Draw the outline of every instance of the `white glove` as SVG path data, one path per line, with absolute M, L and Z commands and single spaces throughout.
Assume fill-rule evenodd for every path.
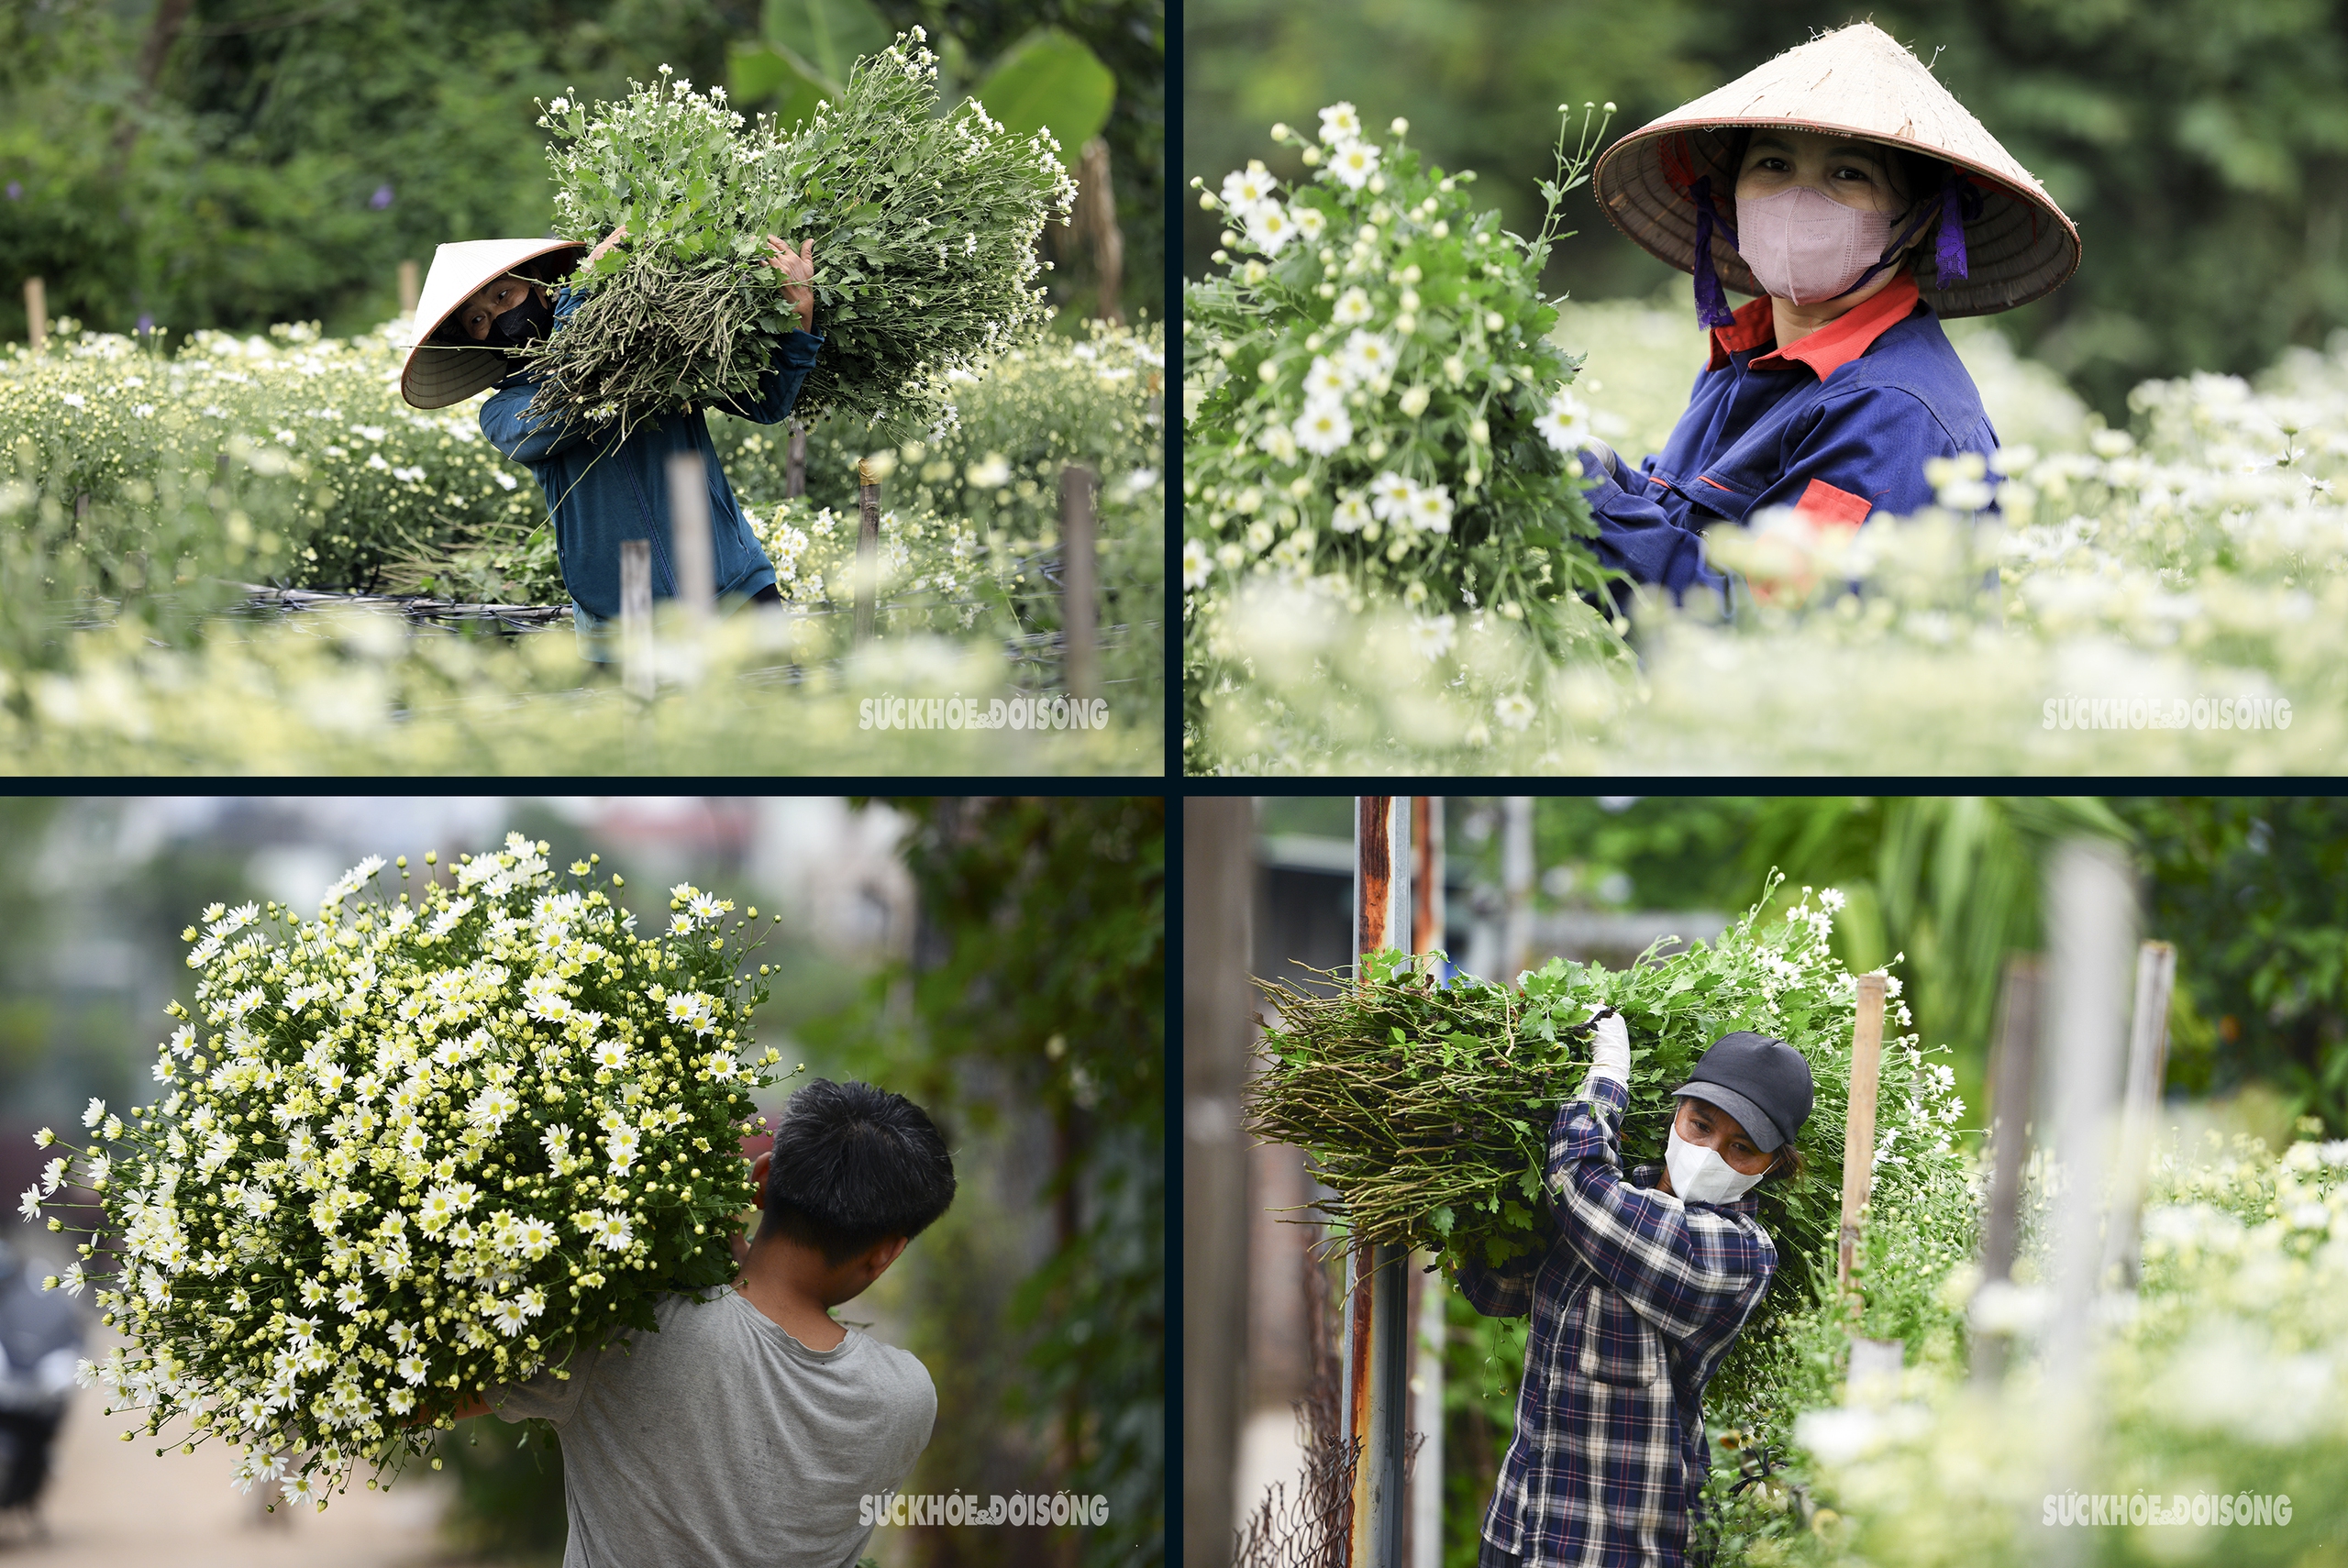
M 1626 1087 L 1631 1065 L 1630 1045 L 1627 1029 L 1619 1014 L 1611 1014 L 1597 1022 L 1592 1037 L 1593 1048 L 1592 1076 L 1608 1077 Z

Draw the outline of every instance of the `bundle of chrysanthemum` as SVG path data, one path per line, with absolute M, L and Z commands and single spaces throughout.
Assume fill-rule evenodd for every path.
M 588 107 L 558 98 L 542 124 L 553 128 L 559 233 L 590 242 L 625 225 L 629 237 L 573 282 L 585 299 L 534 355 L 545 375 L 533 412 L 618 420 L 623 427 L 693 402 L 749 392 L 779 340 L 796 326 L 764 237 L 813 243 L 817 328 L 826 344 L 795 405 L 805 419 L 836 412 L 891 427 L 926 427 L 948 374 L 975 365 L 1046 314 L 1044 291 L 1026 286 L 1039 268 L 1035 244 L 1047 217 L 1069 212 L 1076 193 L 1048 131 L 1021 138 L 1003 129 L 975 99 L 936 118 L 936 63 L 916 27 L 883 52 L 857 61 L 840 105 L 822 104 L 807 124 L 786 136 L 765 116 L 750 126 L 725 106 L 723 88 L 699 95 L 684 82 L 638 88 L 625 102 Z
M 1769 911 L 1779 878 L 1772 877 L 1760 901 L 1717 940 L 1618 970 L 1554 959 L 1516 986 L 1462 977 L 1440 987 L 1407 955 L 1374 954 L 1360 977 L 1323 994 L 1264 983 L 1279 1016 L 1264 1038 L 1265 1068 L 1250 1090 L 1249 1127 L 1264 1138 L 1305 1148 L 1334 1197 L 1320 1207 L 1367 1236 L 1439 1250 L 1451 1259 L 1499 1263 L 1540 1246 L 1547 1136 L 1557 1106 L 1582 1089 L 1590 1062 L 1585 1024 L 1594 1006 L 1612 1007 L 1625 1018 L 1633 1046 L 1630 1102 L 1622 1131 L 1626 1160 L 1659 1162 L 1678 1087 L 1719 1036 L 1744 1028 L 1786 1040 L 1811 1062 L 1817 1104 L 1796 1141 L 1808 1172 L 1756 1189 L 1781 1254 L 1813 1292 L 1824 1289 L 1820 1266 L 1836 1230 L 1856 986 L 1828 944 L 1839 893 L 1830 889 Z M 1918 1155 L 1933 1163 L 1955 1161 L 1950 1132 L 1959 1110 L 1950 1069 L 1932 1062 L 1912 1032 L 1890 1038 L 1882 1060 L 1877 1171 Z M 1911 1024 L 1894 979 L 1889 1023 Z
M 384 862 L 371 856 L 328 889 L 315 922 L 276 905 L 207 909 L 186 963 L 198 973 L 194 1008 L 170 1005 L 183 1025 L 157 1050 L 164 1099 L 118 1116 L 94 1099 L 83 1118 L 95 1141 L 56 1158 L 22 1203 L 28 1219 L 68 1183 L 94 1188 L 105 1211 L 87 1230 L 79 1261 L 51 1284 L 95 1297 L 129 1344 L 82 1368 L 156 1435 L 183 1416 L 189 1445 L 216 1438 L 241 1451 L 237 1483 L 284 1477 L 288 1497 L 323 1501 L 362 1463 L 394 1474 L 469 1393 L 553 1368 L 626 1328 L 651 1329 L 654 1296 L 721 1285 L 734 1271 L 727 1236 L 753 1194 L 738 1142 L 776 1053 L 740 1059 L 764 985 L 745 970 L 747 921 L 727 921 L 734 905 L 682 885 L 672 890 L 669 928 L 645 936 L 581 861 L 562 886 L 537 845 L 512 834 L 503 848 L 440 869 L 427 854 L 424 886 L 371 896 Z

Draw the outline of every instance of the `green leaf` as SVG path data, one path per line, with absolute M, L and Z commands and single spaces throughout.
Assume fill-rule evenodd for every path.
M 816 74 L 844 83 L 856 59 L 885 50 L 893 39 L 893 29 L 866 0 L 764 0 L 762 28 L 769 44 L 795 56 Z
M 818 102 L 828 99 L 836 105 L 845 99 L 845 88 L 792 52 L 763 44 L 735 44 L 728 46 L 729 97 L 745 109 L 769 104 L 780 128 L 788 130 L 810 119 Z
M 1033 31 L 1002 56 L 971 93 L 992 118 L 1021 137 L 1048 127 L 1058 142 L 1062 164 L 1073 169 L 1084 144 L 1102 131 L 1116 91 L 1114 75 L 1082 41 L 1056 28 Z
M 1438 1234 L 1447 1236 L 1451 1233 L 1456 1220 L 1454 1210 L 1449 1206 L 1436 1208 L 1428 1218 Z

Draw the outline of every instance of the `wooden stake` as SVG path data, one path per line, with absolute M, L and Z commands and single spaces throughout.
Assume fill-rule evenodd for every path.
M 2174 984 L 2176 954 L 2172 944 L 2144 941 L 2140 946 L 2128 1066 L 2123 1092 L 2121 1150 L 2114 1187 L 2113 1206 L 2106 1226 L 2104 1272 L 2119 1267 L 2122 1285 L 2133 1286 L 2139 1261 L 2139 1210 L 2165 1073 L 2168 1012 Z
M 857 553 L 855 623 L 854 638 L 858 645 L 869 641 L 875 635 L 877 614 L 878 537 L 880 520 L 880 479 L 869 458 L 859 460 L 859 528 Z
M 655 692 L 651 606 L 650 540 L 623 540 L 620 549 L 620 574 L 623 684 L 626 690 L 644 702 L 649 703 Z
M 25 281 L 24 289 L 28 326 L 28 342 L 32 351 L 40 352 L 45 348 L 47 337 L 44 280 L 39 277 L 29 277 Z
M 787 498 L 798 498 L 805 493 L 806 425 L 795 420 L 791 425 L 787 449 L 786 494 Z
M 1096 588 L 1097 564 L 1093 500 L 1094 472 L 1086 466 L 1071 464 L 1062 469 L 1061 556 L 1065 680 L 1070 699 L 1088 700 L 1099 696 L 1096 636 Z
M 679 602 L 688 619 L 699 624 L 714 613 L 714 597 L 708 480 L 703 459 L 698 451 L 673 453 L 668 459 L 667 479 L 670 490 L 671 541 L 676 564 Z
M 401 315 L 413 318 L 419 300 L 418 264 L 415 259 L 404 259 L 398 265 L 397 282 Z
M 1849 1088 L 1839 1242 L 1838 1283 L 1849 1290 L 1861 1214 L 1870 1191 L 1887 976 L 1877 971 L 1858 977 L 1851 1084 Z

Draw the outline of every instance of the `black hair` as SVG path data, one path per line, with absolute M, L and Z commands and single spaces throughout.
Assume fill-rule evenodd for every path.
M 957 1189 L 951 1156 L 935 1123 L 920 1107 L 900 1095 L 860 1082 L 839 1084 L 816 1078 L 790 1097 L 775 1132 L 761 1233 L 778 1233 L 818 1249 L 834 1266 L 884 1240 L 915 1236 L 947 1210 Z

